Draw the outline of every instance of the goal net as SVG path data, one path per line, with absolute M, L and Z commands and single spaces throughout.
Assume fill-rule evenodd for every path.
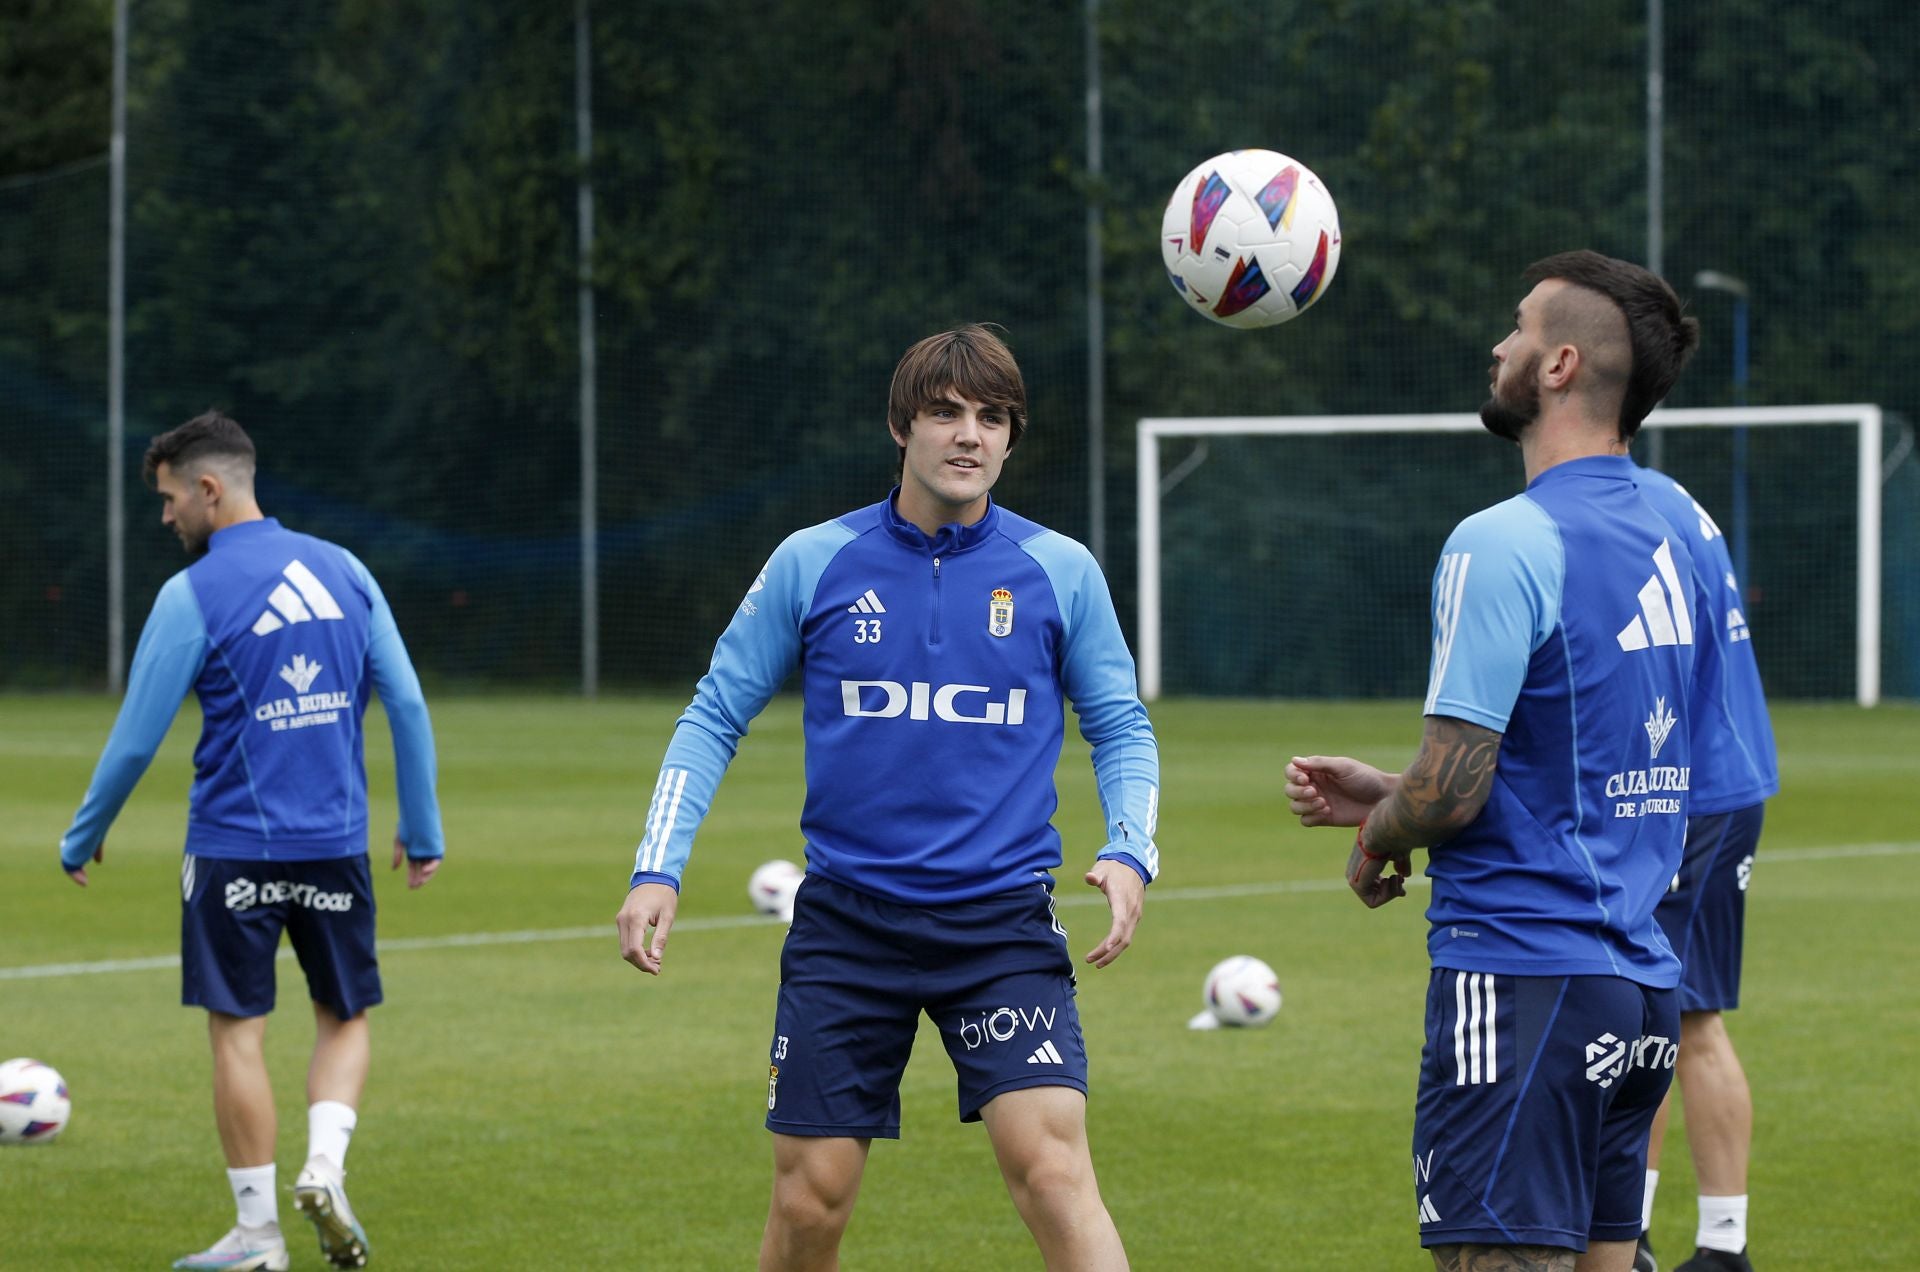
M 1516 449 L 1458 434 L 1482 432 L 1476 414 L 1146 419 L 1138 423 L 1138 659 L 1143 693 L 1294 697 L 1420 697 L 1426 684 L 1431 573 L 1447 534 L 1464 516 L 1517 493 L 1524 481 Z M 1773 697 L 1848 698 L 1872 706 L 1881 695 L 1883 574 L 1911 575 L 1920 569 L 1912 543 L 1882 562 L 1882 411 L 1872 404 L 1656 410 L 1635 442 L 1635 459 L 1673 474 L 1711 512 L 1729 538 L 1765 683 Z

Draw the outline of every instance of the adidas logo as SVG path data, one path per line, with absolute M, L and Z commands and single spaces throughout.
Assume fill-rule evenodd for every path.
M 1617 642 L 1623 651 L 1638 651 L 1653 646 L 1690 645 L 1694 643 L 1691 617 L 1673 559 L 1669 540 L 1664 539 L 1653 555 L 1656 571 L 1638 592 L 1641 612 L 1617 634 Z
M 283 569 L 284 578 L 269 595 L 268 605 L 250 629 L 258 636 L 265 636 L 289 624 L 315 620 L 337 620 L 345 617 L 336 600 L 315 575 L 296 558 Z
M 880 599 L 871 588 L 865 591 L 855 604 L 848 607 L 846 611 L 850 613 L 873 614 L 879 614 L 887 612 Z
M 252 1185 L 246 1185 L 238 1192 L 237 1196 L 242 1198 L 246 1197 L 259 1196 L 258 1192 Z
M 1426 1194 L 1421 1197 L 1419 1208 L 1419 1221 L 1422 1225 L 1439 1222 L 1441 1218 L 1432 1201 L 1430 1194 Z
M 1028 1064 L 1064 1064 L 1064 1060 L 1049 1038 L 1026 1059 Z

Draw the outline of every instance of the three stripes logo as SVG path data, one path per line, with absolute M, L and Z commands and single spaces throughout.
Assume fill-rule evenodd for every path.
M 1441 1217 L 1435 1206 L 1434 1206 L 1430 1193 L 1422 1196 L 1420 1200 L 1419 1211 L 1419 1221 L 1422 1225 L 1439 1222 Z
M 873 589 L 869 588 L 861 596 L 856 603 L 847 607 L 847 612 L 861 614 L 883 614 L 887 612 L 885 607 Z
M 687 769 L 666 767 L 661 770 L 648 812 L 644 836 L 637 853 L 636 871 L 663 872 L 667 850 L 674 833 L 681 802 L 689 774 Z
M 1050 1064 L 1057 1065 L 1064 1064 L 1064 1060 L 1051 1040 L 1047 1038 L 1027 1059 L 1027 1064 Z
M 316 620 L 338 620 L 346 617 L 334 597 L 308 567 L 296 558 L 283 569 L 283 578 L 268 596 L 268 606 L 250 628 L 256 636 L 265 636 L 287 625 Z
M 1497 1081 L 1498 1067 L 1495 976 L 1489 973 L 1455 972 L 1456 1013 L 1453 1038 L 1457 1085 L 1491 1084 Z
M 1460 619 L 1466 580 L 1471 559 L 1471 553 L 1450 553 L 1443 555 L 1434 583 L 1434 641 L 1428 694 L 1424 710 L 1429 714 L 1434 713 L 1437 697 L 1444 682 Z
M 1699 529 L 1703 540 L 1709 541 L 1722 536 L 1722 532 L 1704 506 L 1691 496 L 1690 492 L 1678 482 L 1673 482 L 1674 489 L 1688 499 L 1698 519 Z
M 1643 650 L 1651 646 L 1690 645 L 1694 643 L 1692 619 L 1673 559 L 1670 542 L 1664 538 L 1653 554 L 1656 570 L 1637 593 L 1641 611 L 1618 634 L 1616 639 L 1621 649 L 1628 652 Z

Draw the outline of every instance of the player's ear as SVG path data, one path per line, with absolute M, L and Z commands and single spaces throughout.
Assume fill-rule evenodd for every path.
M 1562 390 L 1567 389 L 1581 365 L 1581 355 L 1576 345 L 1562 344 L 1555 348 L 1551 357 L 1543 361 L 1541 372 L 1545 387 L 1551 390 Z

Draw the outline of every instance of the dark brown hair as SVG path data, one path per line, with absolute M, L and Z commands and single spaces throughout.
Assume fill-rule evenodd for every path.
M 177 472 L 200 461 L 212 458 L 242 459 L 250 476 L 256 463 L 256 451 L 251 439 L 238 423 L 218 410 L 209 410 L 185 423 L 152 439 L 144 455 L 142 473 L 145 483 L 150 487 L 154 486 L 158 466 L 164 462 Z
M 1633 364 L 1622 402 L 1619 423 L 1621 439 L 1630 441 L 1647 415 L 1668 393 L 1700 341 L 1698 320 L 1683 313 L 1681 300 L 1665 280 L 1638 265 L 1584 249 L 1551 255 L 1530 265 L 1523 276 L 1530 285 L 1554 278 L 1604 295 L 1620 309 L 1626 320 Z
M 913 417 L 922 409 L 956 391 L 968 399 L 1006 410 L 1010 423 L 1009 451 L 1019 442 L 1026 428 L 1026 393 L 1021 373 L 1011 351 L 988 324 L 969 324 L 923 339 L 906 351 L 895 369 L 889 396 L 889 423 L 898 434 L 910 433 Z

